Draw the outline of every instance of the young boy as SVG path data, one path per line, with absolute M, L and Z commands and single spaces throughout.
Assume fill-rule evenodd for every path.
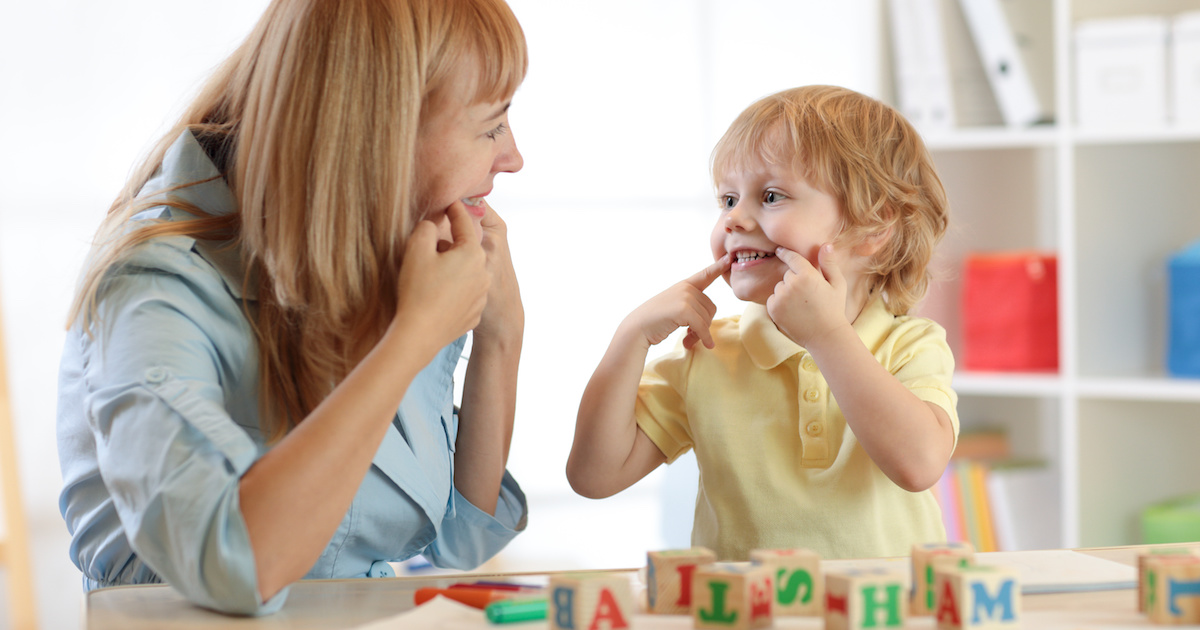
M 927 263 L 947 224 L 948 204 L 931 158 L 915 130 L 893 108 L 855 92 L 831 86 L 809 86 L 776 93 L 753 104 L 736 119 L 714 150 L 712 170 L 721 210 L 710 238 L 715 263 L 643 304 L 624 319 L 583 395 L 566 475 L 577 493 L 594 499 L 613 495 L 694 447 L 700 471 L 692 543 L 712 548 L 722 560 L 746 560 L 752 548 L 808 547 L 828 558 L 908 555 L 912 544 L 945 540 L 939 508 L 930 489 L 945 469 L 957 439 L 956 395 L 950 385 L 954 362 L 942 328 L 932 321 L 905 315 L 928 287 Z M 716 308 L 702 290 L 723 275 L 737 297 L 749 303 L 743 315 L 714 321 Z M 648 349 L 680 327 L 689 328 L 681 348 L 645 366 Z

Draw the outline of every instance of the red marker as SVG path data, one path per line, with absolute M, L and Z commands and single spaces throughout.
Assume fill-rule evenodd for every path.
M 447 588 L 425 587 L 417 590 L 414 595 L 414 604 L 419 606 L 439 595 L 466 605 L 483 610 L 489 603 L 512 597 L 518 593 L 510 590 L 503 590 L 476 588 Z

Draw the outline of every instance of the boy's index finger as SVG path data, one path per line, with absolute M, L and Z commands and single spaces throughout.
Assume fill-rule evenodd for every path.
M 730 267 L 730 255 L 726 254 L 699 272 L 688 278 L 686 281 L 697 289 L 702 291 L 718 278 L 722 276 Z
M 781 246 L 776 248 L 776 254 L 785 265 L 793 272 L 798 272 L 805 268 L 811 268 L 812 264 L 803 256 L 793 250 Z

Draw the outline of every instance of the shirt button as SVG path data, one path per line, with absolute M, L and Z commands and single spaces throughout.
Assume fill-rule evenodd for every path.
M 804 395 L 804 399 L 809 402 L 817 402 L 820 398 L 820 392 L 815 389 L 810 389 L 805 391 Z
M 817 367 L 815 361 L 809 356 L 805 356 L 801 363 L 802 368 L 806 371 L 811 372 L 817 371 Z
M 822 432 L 823 428 L 820 423 L 815 421 L 808 424 L 806 428 L 807 433 L 811 436 L 819 436 Z
M 167 377 L 167 372 L 164 368 L 157 366 L 147 369 L 144 373 L 144 378 L 148 383 L 155 384 L 163 382 Z

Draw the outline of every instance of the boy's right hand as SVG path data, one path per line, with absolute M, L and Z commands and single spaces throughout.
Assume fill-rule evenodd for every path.
M 637 308 L 625 320 L 622 326 L 632 329 L 646 341 L 648 347 L 660 343 L 680 327 L 688 327 L 688 332 L 683 341 L 684 348 L 691 349 L 698 340 L 710 349 L 715 345 L 709 328 L 717 310 L 715 304 L 702 291 L 730 269 L 730 258 L 727 254 L 699 272 L 652 298 Z

